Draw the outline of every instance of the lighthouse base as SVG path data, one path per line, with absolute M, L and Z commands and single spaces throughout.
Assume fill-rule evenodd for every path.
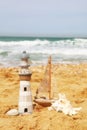
M 21 106 L 23 107 L 19 108 L 18 112 L 20 113 L 18 114 L 32 114 L 32 107 L 31 106 L 29 107 L 25 107 Z
M 18 108 L 19 114 L 32 113 L 33 109 L 32 96 L 30 88 L 30 84 L 29 81 L 20 81 L 20 85 L 19 98 L 19 106 L 18 104 L 19 107 Z

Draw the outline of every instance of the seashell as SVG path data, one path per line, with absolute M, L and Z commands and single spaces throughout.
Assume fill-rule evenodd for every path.
M 19 110 L 14 109 L 9 110 L 6 114 L 7 115 L 9 115 L 14 116 L 19 114 L 18 111 Z

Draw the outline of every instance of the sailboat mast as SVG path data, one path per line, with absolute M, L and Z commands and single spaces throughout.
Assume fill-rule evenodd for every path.
M 49 64 L 49 99 L 51 99 L 51 55 L 49 58 L 49 62 L 48 60 Z

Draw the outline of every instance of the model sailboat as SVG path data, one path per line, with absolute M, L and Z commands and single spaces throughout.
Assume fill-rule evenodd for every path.
M 48 60 L 48 63 L 46 68 L 45 75 L 39 87 L 36 91 L 36 95 L 34 101 L 40 105 L 45 106 L 50 106 L 53 100 L 52 99 L 52 93 L 51 89 L 52 91 L 51 84 L 51 55 Z M 43 94 L 39 97 L 38 98 L 39 93 L 41 93 Z M 45 92 L 46 95 L 45 96 L 43 95 Z

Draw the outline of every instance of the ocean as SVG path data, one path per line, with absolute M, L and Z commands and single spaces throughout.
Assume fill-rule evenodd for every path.
M 26 51 L 29 55 L 30 59 L 32 63 L 32 65 L 35 65 L 46 64 L 49 56 L 51 55 L 52 57 L 52 62 L 56 64 L 57 63 L 63 63 L 72 64 L 83 63 L 87 62 L 87 38 L 72 38 L 50 37 L 0 37 L 0 66 L 10 67 L 11 66 L 15 67 L 20 65 L 20 59 L 23 51 Z

